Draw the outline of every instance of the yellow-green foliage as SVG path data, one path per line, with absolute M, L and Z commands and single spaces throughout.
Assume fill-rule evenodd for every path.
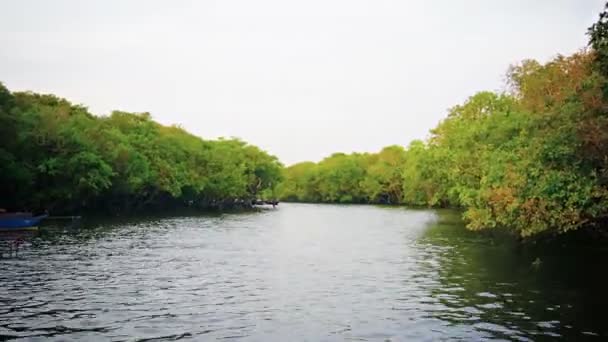
M 404 176 L 405 203 L 459 206 L 465 209 L 464 215 L 471 229 L 510 227 L 525 237 L 545 231 L 562 232 L 578 228 L 605 215 L 607 202 L 606 189 L 606 121 L 601 89 L 604 79 L 594 71 L 594 55 L 592 51 L 583 51 L 568 57 L 559 56 L 545 65 L 534 61 L 525 61 L 509 69 L 509 83 L 513 89 L 507 94 L 484 92 L 474 95 L 462 105 L 452 108 L 447 118 L 432 130 L 430 139 L 425 143 L 418 143 L 408 148 Z
M 284 169 L 284 181 L 279 188 L 280 197 L 285 200 L 311 202 L 356 203 L 400 203 L 402 196 L 402 179 L 401 174 L 405 151 L 401 146 L 390 146 L 375 154 L 364 154 L 354 153 L 349 155 L 341 153 L 336 153 L 316 164 L 309 162 L 299 163 Z
M 604 12 L 589 32 L 592 48 L 569 56 L 559 56 L 544 64 L 529 59 L 509 68 L 507 75 L 509 90 L 503 93 L 481 92 L 470 97 L 466 102 L 451 109 L 447 117 L 432 130 L 429 140 L 413 142 L 404 150 L 394 146 L 377 154 L 335 154 L 317 164 L 303 163 L 286 169 L 286 181 L 282 186 L 284 198 L 294 200 L 332 202 L 383 202 L 416 205 L 462 207 L 470 229 L 476 230 L 506 226 L 524 237 L 545 232 L 564 232 L 597 222 L 608 215 L 608 63 L 608 12 Z

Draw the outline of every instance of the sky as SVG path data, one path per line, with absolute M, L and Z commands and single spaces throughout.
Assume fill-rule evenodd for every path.
M 505 87 L 505 73 L 509 65 L 528 58 L 546 61 L 559 53 L 570 54 L 586 46 L 586 30 L 595 21 L 604 3 L 598 0 L 303 0 L 142 1 L 108 0 L 103 1 L 57 0 L 2 0 L 0 4 L 0 81 L 11 90 L 52 93 L 88 107 L 95 114 L 106 115 L 115 110 L 150 113 L 154 119 L 164 124 L 176 124 L 203 138 L 238 137 L 277 156 L 286 164 L 307 160 L 317 161 L 335 152 L 374 152 L 391 144 L 407 145 L 411 140 L 427 138 L 429 130 L 445 117 L 449 108 L 464 101 L 475 92 L 485 90 L 502 91 Z

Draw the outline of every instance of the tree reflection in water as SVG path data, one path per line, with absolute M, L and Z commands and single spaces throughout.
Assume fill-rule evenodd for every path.
M 436 274 L 438 285 L 430 290 L 432 300 L 438 307 L 429 315 L 466 330 L 471 329 L 496 337 L 527 340 L 550 339 L 560 336 L 569 339 L 589 338 L 608 335 L 603 312 L 608 305 L 608 299 L 605 288 L 607 278 L 605 269 L 608 259 L 608 249 L 579 243 L 570 236 L 560 237 L 550 241 L 523 243 L 501 232 L 474 232 L 466 230 L 457 212 L 440 210 L 436 221 L 432 223 L 417 243 L 421 251 L 420 266 Z

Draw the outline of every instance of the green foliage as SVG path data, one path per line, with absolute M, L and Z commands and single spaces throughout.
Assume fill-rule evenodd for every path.
M 505 227 L 522 236 L 529 236 L 542 233 L 559 233 L 600 224 L 608 217 L 608 112 L 608 7 L 589 31 L 591 50 L 576 53 L 571 56 L 559 56 L 544 64 L 529 59 L 509 68 L 507 76 L 510 88 L 508 93 L 480 92 L 449 111 L 448 116 L 432 131 L 428 141 L 413 141 L 405 150 L 398 147 L 390 147 L 377 154 L 335 154 L 319 163 L 301 163 L 286 169 L 285 182 L 280 186 L 282 199 L 303 201 L 338 202 L 400 203 L 414 205 L 462 207 L 469 228 L 474 230 Z
M 605 175 L 608 140 L 603 132 L 607 128 L 601 95 L 603 78 L 594 71 L 592 53 L 584 51 L 569 57 L 559 56 L 544 65 L 534 61 L 525 61 L 509 69 L 510 94 L 499 94 L 484 92 L 478 93 L 461 105 L 453 108 L 446 119 L 440 123 L 426 143 L 417 142 L 408 149 L 404 174 L 404 199 L 406 203 L 463 207 L 469 228 L 477 230 L 505 226 L 525 237 L 543 232 L 563 232 L 593 223 L 606 215 L 607 198 Z
M 247 202 L 263 193 L 272 194 L 281 177 L 282 166 L 277 159 L 256 147 L 234 139 L 227 140 L 205 141 L 175 126 L 163 126 L 153 121 L 148 113 L 129 113 L 116 111 L 107 117 L 92 116 L 85 107 L 74 105 L 56 96 L 30 93 L 12 93 L 0 84 L 0 172 L 0 184 L 5 191 L 0 202 L 0 207 L 14 209 L 49 209 L 55 212 L 82 208 L 118 210 L 127 210 L 145 207 L 193 206 L 206 207 L 221 207 Z
M 608 216 L 608 24 L 608 6 L 588 32 L 591 48 L 569 56 L 559 56 L 544 64 L 529 59 L 509 68 L 507 75 L 510 90 L 505 93 L 480 92 L 450 110 L 447 117 L 432 131 L 428 141 L 413 141 L 408 147 L 390 146 L 377 153 L 334 154 L 317 163 L 307 162 L 296 164 L 284 169 L 277 159 L 256 147 L 235 139 L 206 141 L 192 135 L 180 128 L 163 126 L 153 121 L 148 113 L 113 112 L 109 117 L 95 117 L 84 108 L 52 95 L 11 93 L 0 83 L 0 185 L 4 191 L 0 206 L 10 208 L 58 208 L 101 207 L 128 209 L 144 206 L 188 205 L 221 207 L 245 202 L 257 197 L 277 197 L 291 201 L 349 203 L 379 203 L 461 207 L 470 229 L 477 230 L 504 226 L 523 236 L 549 232 L 563 232 L 599 223 Z
M 390 146 L 375 154 L 362 154 L 354 153 L 349 155 L 341 153 L 336 153 L 316 164 L 309 162 L 299 163 L 284 169 L 284 180 L 278 188 L 280 198 L 291 201 L 341 203 L 400 203 L 402 196 L 402 179 L 401 174 L 406 150 L 399 146 Z
M 366 173 L 365 177 L 361 183 L 362 190 L 366 197 L 371 202 L 376 203 L 397 204 L 401 202 L 403 197 L 403 181 L 402 177 L 403 167 L 405 163 L 405 148 L 394 145 L 386 147 L 376 154 L 369 157 L 366 166 Z

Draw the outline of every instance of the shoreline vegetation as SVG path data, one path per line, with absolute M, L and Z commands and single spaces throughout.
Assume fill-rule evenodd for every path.
M 429 139 L 412 141 L 407 147 L 389 146 L 376 153 L 335 153 L 317 163 L 303 162 L 285 168 L 278 159 L 257 147 L 236 139 L 204 140 L 177 126 L 164 126 L 152 120 L 150 114 L 115 111 L 107 116 L 95 116 L 84 107 L 55 96 L 24 92 L 11 92 L 0 83 L 0 186 L 4 189 L 0 207 L 12 210 L 48 210 L 55 213 L 92 210 L 112 213 L 179 208 L 218 209 L 249 208 L 257 199 L 318 203 L 363 203 L 460 208 L 469 230 L 502 228 L 522 237 L 550 235 L 586 228 L 605 237 L 608 213 L 608 15 L 606 9 L 588 32 L 590 46 L 570 56 L 559 55 L 544 64 L 534 60 L 525 60 L 507 70 L 507 90 L 503 92 L 480 92 L 450 109 L 446 118 L 431 130 Z
M 260 197 L 272 197 L 271 190 L 280 179 L 282 164 L 274 157 L 257 147 L 236 139 L 203 140 L 176 126 L 165 126 L 153 121 L 148 113 L 133 113 L 114 111 L 108 116 L 93 116 L 86 108 L 55 96 L 23 92 L 12 93 L 0 84 L 0 185 L 4 191 L 0 204 L 1 208 L 21 210 L 48 210 L 54 213 L 94 210 L 115 213 L 188 207 L 220 210 L 251 207 L 252 201 Z
M 478 230 L 497 228 L 505 229 L 523 238 L 558 234 L 582 228 L 596 236 L 607 237 L 608 196 L 608 15 L 605 9 L 597 23 L 588 30 L 589 47 L 569 56 L 560 55 L 543 64 L 534 60 L 525 60 L 507 70 L 507 90 L 503 92 L 478 92 L 463 103 L 450 109 L 446 118 L 430 131 L 430 137 L 424 141 L 412 141 L 408 147 L 389 146 L 376 153 L 336 153 L 317 163 L 305 162 L 287 167 L 284 172 L 285 181 L 279 185 L 278 192 L 282 200 L 298 202 L 371 203 L 460 208 L 469 229 Z

